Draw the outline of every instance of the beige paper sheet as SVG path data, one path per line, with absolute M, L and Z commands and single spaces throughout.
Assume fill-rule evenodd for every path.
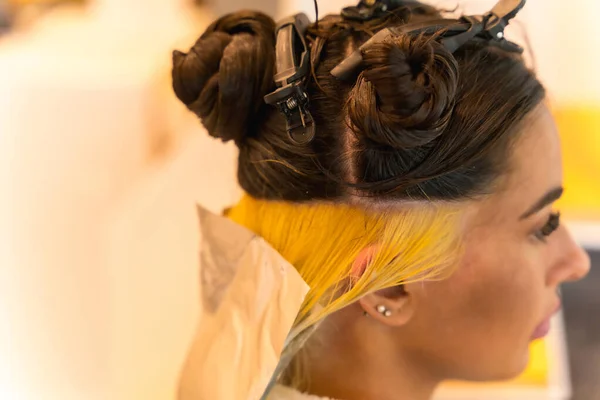
M 198 208 L 202 235 L 200 251 L 200 314 L 199 325 L 182 372 L 177 400 L 252 400 L 261 398 L 277 365 L 286 340 L 308 288 L 293 266 L 261 238 L 244 228 L 223 217 L 217 216 L 200 207 Z

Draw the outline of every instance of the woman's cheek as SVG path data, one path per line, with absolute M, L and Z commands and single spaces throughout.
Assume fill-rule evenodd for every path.
M 470 295 L 468 301 L 469 307 L 474 316 L 481 321 L 486 321 L 488 332 L 500 341 L 510 333 L 517 337 L 527 336 L 529 329 L 534 329 L 543 294 L 543 271 L 538 271 L 538 261 L 533 253 L 527 251 L 527 243 L 512 242 L 507 240 L 490 243 L 472 256 L 463 272 L 457 277 Z

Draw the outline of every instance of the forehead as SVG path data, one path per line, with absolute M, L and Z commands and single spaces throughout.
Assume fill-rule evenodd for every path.
M 557 129 L 553 118 L 546 105 L 540 105 L 532 113 L 523 124 L 519 137 L 512 147 L 508 162 L 509 170 L 498 191 L 483 202 L 481 211 L 487 211 L 501 217 L 517 218 L 550 190 L 562 186 L 562 165 L 560 143 Z M 485 216 L 487 220 L 490 216 Z
M 546 105 L 540 105 L 529 117 L 522 129 L 521 136 L 515 144 L 509 163 L 512 167 L 507 178 L 507 190 L 520 190 L 524 196 L 528 194 L 540 196 L 553 187 L 562 186 L 562 160 L 559 137 L 555 121 Z

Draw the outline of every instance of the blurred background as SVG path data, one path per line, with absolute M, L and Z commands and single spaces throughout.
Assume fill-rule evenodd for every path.
M 173 399 L 179 371 L 197 322 L 197 235 L 195 201 L 216 212 L 237 199 L 235 148 L 207 138 L 197 120 L 177 102 L 170 88 L 171 50 L 187 50 L 212 20 L 224 13 L 248 7 L 250 3 L 240 0 L 0 0 L 0 191 L 0 400 Z M 596 32 L 600 3 L 590 0 L 530 0 L 507 34 L 527 46 L 531 62 L 550 91 L 549 101 L 557 119 L 564 144 L 566 195 L 559 206 L 577 240 L 589 250 L 595 265 L 586 281 L 563 288 L 565 308 L 550 338 L 532 346 L 532 362 L 527 372 L 515 381 L 498 384 L 467 385 L 459 382 L 446 385 L 438 395 L 439 399 L 600 399 L 600 95 L 600 36 Z M 254 0 L 251 6 L 278 18 L 303 10 L 314 18 L 313 0 Z M 425 1 L 469 13 L 486 12 L 495 0 L 441 1 Z M 320 15 L 338 11 L 349 1 L 320 0 Z

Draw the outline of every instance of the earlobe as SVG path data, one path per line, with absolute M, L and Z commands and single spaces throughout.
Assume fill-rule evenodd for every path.
M 402 326 L 408 323 L 412 317 L 414 312 L 414 304 L 410 295 L 400 286 L 392 288 L 384 289 L 380 291 L 366 295 L 358 301 L 366 316 L 370 317 L 377 321 L 389 326 Z

